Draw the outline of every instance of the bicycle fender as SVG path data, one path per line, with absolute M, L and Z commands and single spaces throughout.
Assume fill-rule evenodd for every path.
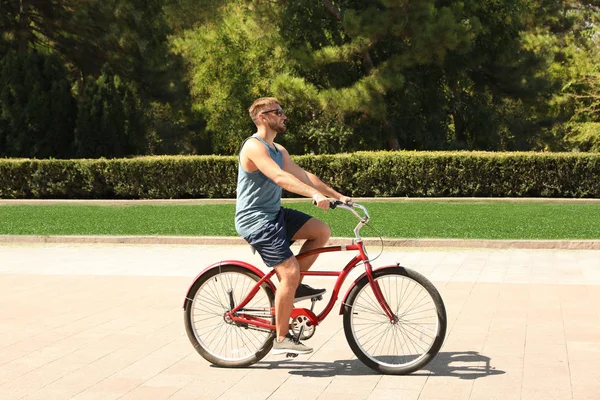
M 359 276 L 350 286 L 347 291 L 341 303 L 339 315 L 342 315 L 344 311 L 344 307 L 346 303 L 346 301 L 350 293 L 359 281 L 360 281 L 368 275 L 365 271 L 364 273 Z M 374 273 L 381 270 L 400 267 L 400 263 L 396 263 L 398 264 L 390 265 L 374 269 L 373 272 Z
M 223 266 L 228 265 L 235 265 L 249 270 L 254 273 L 260 278 L 264 277 L 265 273 L 256 267 L 248 263 L 242 261 L 234 260 L 225 260 L 213 264 L 209 266 L 197 275 L 188 289 L 184 300 L 183 307 L 185 309 L 187 302 L 191 300 L 190 297 L 190 293 L 197 280 L 204 274 L 214 269 L 217 269 Z M 275 293 L 276 289 L 271 280 L 266 280 L 266 282 Z

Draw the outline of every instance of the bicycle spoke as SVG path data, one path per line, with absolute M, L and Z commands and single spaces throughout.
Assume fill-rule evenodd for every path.
M 203 304 L 205 305 L 195 304 L 194 307 L 194 311 L 198 312 L 202 312 L 205 314 L 210 314 L 216 316 L 222 316 L 225 310 L 218 309 L 216 310 L 213 308 L 204 308 L 208 306 L 209 305 Z
M 362 342 L 366 344 L 370 342 L 373 339 L 377 340 L 379 338 L 378 329 L 382 327 L 385 323 L 381 323 L 379 324 L 371 324 L 371 328 L 364 328 L 360 331 L 355 332 L 358 334 L 362 332 L 363 334 L 360 338 Z
M 216 287 L 218 283 L 223 284 L 217 281 L 217 278 L 213 278 L 216 280 L 207 282 L 207 290 L 208 294 L 213 298 L 209 299 L 203 299 L 203 302 L 207 302 L 210 300 L 211 304 L 213 304 L 225 310 L 229 309 L 228 308 L 227 304 L 224 304 L 222 299 L 220 293 Z
M 231 309 L 231 301 L 236 305 L 244 299 L 256 284 L 256 280 L 243 272 L 223 272 L 206 280 L 196 292 L 192 303 L 190 318 L 197 341 L 203 348 L 220 360 L 229 360 L 233 361 L 242 360 L 252 357 L 264 347 L 266 342 L 271 336 L 271 331 L 260 331 L 240 326 L 233 322 L 226 320 L 225 313 Z M 271 301 L 267 295 L 265 287 L 261 287 L 249 302 L 252 307 L 264 310 L 269 313 L 267 318 L 274 319 L 270 315 Z
M 353 306 L 353 310 L 354 309 L 358 308 L 360 312 L 361 311 L 369 312 L 375 314 L 381 315 L 387 317 L 379 304 L 375 305 L 374 303 L 370 302 L 370 304 L 364 305 L 355 303 Z
M 430 295 L 420 283 L 400 274 L 386 274 L 376 278 L 384 299 L 396 317 L 396 322 L 391 322 L 375 297 L 371 285 L 367 283 L 355 297 L 352 305 L 351 320 L 352 331 L 355 341 L 360 347 L 365 355 L 381 364 L 395 366 L 403 366 L 414 362 L 424 355 L 434 343 L 438 327 L 437 310 Z
M 429 299 L 425 297 L 423 297 L 417 304 L 413 306 L 414 302 L 414 301 L 409 305 L 406 307 L 407 311 L 402 314 L 401 317 L 403 317 L 408 311 L 409 310 L 417 310 L 424 307 L 428 307 L 432 305 L 428 303 L 421 303 L 424 302 L 428 302 Z
M 385 327 L 383 337 L 382 339 L 380 334 L 380 340 L 377 341 L 375 346 L 375 350 L 374 353 L 377 354 L 381 354 L 381 351 L 377 351 L 377 350 L 380 345 L 382 349 L 383 349 L 385 342 L 390 331 L 389 327 Z
M 221 324 L 216 324 L 213 329 L 209 330 L 206 334 L 205 336 L 207 340 L 211 342 L 216 338 L 218 339 L 218 338 L 222 337 L 222 334 L 218 334 L 226 327 Z

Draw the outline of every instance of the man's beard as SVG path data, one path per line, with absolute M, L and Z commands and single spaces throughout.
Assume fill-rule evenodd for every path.
M 278 133 L 282 133 L 286 131 L 287 128 L 286 127 L 283 121 L 279 122 L 273 122 L 271 121 L 270 120 L 269 125 L 270 128 Z

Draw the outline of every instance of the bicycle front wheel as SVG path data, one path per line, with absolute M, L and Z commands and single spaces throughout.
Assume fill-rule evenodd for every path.
M 374 280 L 377 281 L 384 297 L 395 317 L 395 322 L 390 320 L 377 300 L 367 277 L 362 278 L 352 290 L 345 305 L 344 318 L 344 329 L 346 338 L 355 355 L 366 365 L 376 371 L 388 374 L 409 374 L 423 367 L 437 354 L 443 343 L 446 330 L 446 311 L 440 295 L 433 285 L 419 273 L 401 267 L 373 271 Z
M 184 313 L 185 325 L 188 337 L 199 354 L 209 361 L 218 366 L 225 367 L 242 367 L 250 365 L 262 359 L 271 349 L 275 333 L 272 331 L 234 323 L 225 318 L 225 313 L 231 310 L 233 306 L 241 302 L 260 279 L 255 273 L 242 267 L 234 265 L 224 265 L 209 271 L 198 279 L 194 284 L 190 292 Z M 246 307 L 258 310 L 262 309 L 266 315 L 270 314 L 270 310 L 274 305 L 274 293 L 265 282 Z M 274 317 L 269 316 L 264 318 L 274 325 Z

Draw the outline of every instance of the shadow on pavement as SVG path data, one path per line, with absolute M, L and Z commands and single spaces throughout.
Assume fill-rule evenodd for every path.
M 449 376 L 461 379 L 475 379 L 493 375 L 505 374 L 505 371 L 495 369 L 490 363 L 491 359 L 474 351 L 466 351 L 464 352 L 440 352 L 430 363 L 421 370 L 406 376 Z M 290 374 L 308 377 L 318 377 L 372 375 L 379 374 L 366 366 L 359 360 L 338 360 L 331 362 L 302 361 L 298 359 L 286 359 L 278 361 L 261 361 L 250 368 L 267 369 L 289 369 Z
M 474 351 L 467 351 L 463 352 L 440 352 L 424 369 L 411 375 L 427 374 L 433 376 L 453 376 L 462 379 L 475 379 L 485 377 L 491 375 L 497 375 L 504 374 L 506 371 L 495 369 L 491 364 L 491 358 Z

